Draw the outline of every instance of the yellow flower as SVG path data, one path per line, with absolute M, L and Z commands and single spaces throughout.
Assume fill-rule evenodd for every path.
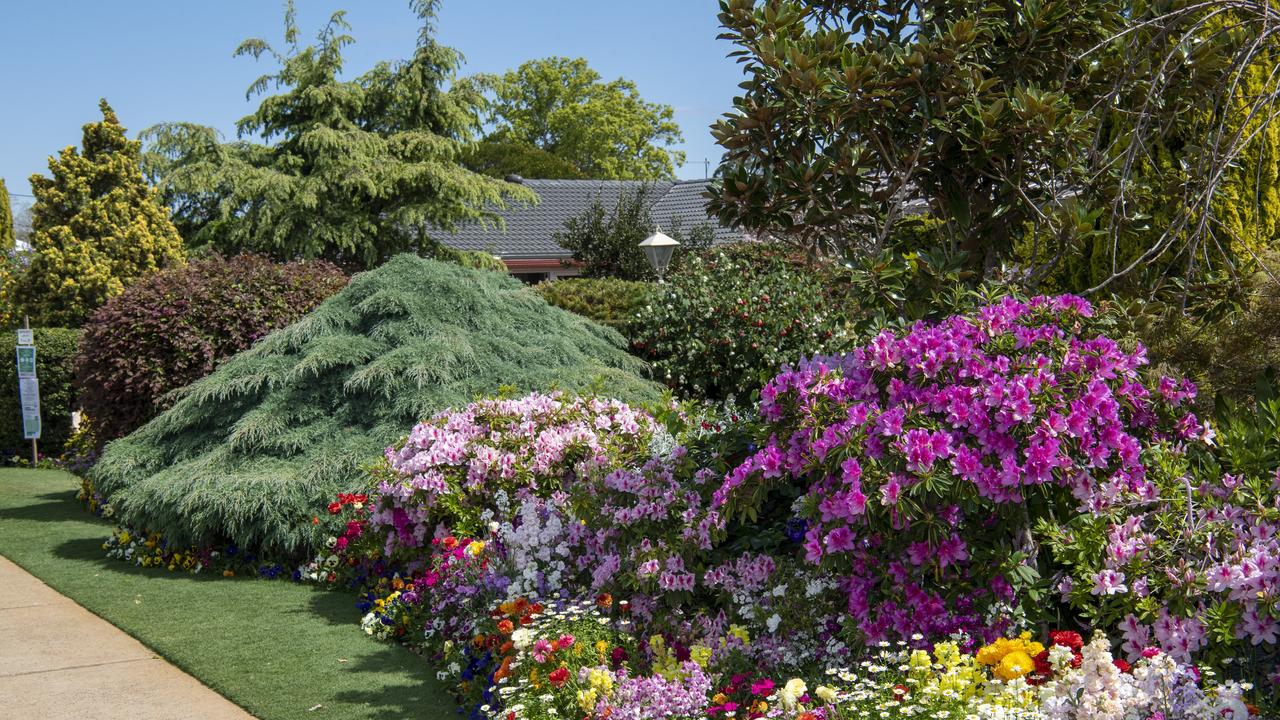
M 601 668 L 592 668 L 588 673 L 588 683 L 592 688 L 600 690 L 607 693 L 613 688 L 614 680 L 613 675 L 609 672 Z
M 735 624 L 731 624 L 728 631 L 730 635 L 739 639 L 745 644 L 749 644 L 750 640 L 748 632 L 743 628 Z
M 585 712 L 590 713 L 595 709 L 597 698 L 597 692 L 595 689 L 579 690 L 577 697 L 579 707 Z
M 1013 650 L 1005 655 L 992 671 L 996 676 L 1007 681 L 1018 679 L 1030 673 L 1034 668 L 1034 663 L 1030 655 L 1021 650 Z
M 474 557 L 478 557 L 484 549 L 485 545 L 484 541 L 474 541 L 467 546 L 467 552 Z
M 921 669 L 929 669 L 932 665 L 932 661 L 929 655 L 926 651 L 917 649 L 911 653 L 908 663 L 912 668 Z
M 835 701 L 836 697 L 836 692 L 833 688 L 826 686 L 818 686 L 814 691 L 815 696 L 827 703 L 831 703 Z
M 703 668 L 706 668 L 712 654 L 712 649 L 703 645 L 695 645 L 690 648 L 690 658 L 698 665 Z

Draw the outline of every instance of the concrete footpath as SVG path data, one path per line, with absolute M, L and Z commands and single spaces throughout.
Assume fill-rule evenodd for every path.
M 253 720 L 251 715 L 162 659 L 127 634 L 64 597 L 4 557 L 0 555 L 0 718 L 51 720 Z

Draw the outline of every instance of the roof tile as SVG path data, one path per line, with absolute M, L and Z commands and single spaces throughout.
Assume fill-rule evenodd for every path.
M 624 192 L 633 192 L 647 185 L 651 188 L 654 200 L 651 211 L 656 223 L 666 228 L 686 230 L 704 223 L 711 223 L 715 229 L 715 240 L 717 244 L 744 239 L 743 233 L 722 227 L 707 215 L 704 193 L 709 181 L 659 182 L 587 180 L 549 180 L 527 179 L 521 182 L 539 195 L 540 201 L 537 205 L 518 203 L 494 211 L 506 223 L 504 228 L 495 224 L 474 222 L 461 225 L 453 232 L 439 230 L 431 233 L 433 238 L 452 248 L 489 252 L 504 259 L 567 258 L 572 254 L 552 240 L 553 234 L 562 231 L 567 220 L 584 212 L 598 196 L 607 208 L 615 205 Z

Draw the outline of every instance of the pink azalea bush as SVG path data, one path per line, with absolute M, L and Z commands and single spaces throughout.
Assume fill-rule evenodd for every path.
M 571 398 L 555 393 L 530 395 L 519 399 L 481 400 L 459 410 L 442 412 L 415 427 L 402 445 L 386 450 L 386 466 L 378 472 L 373 510 L 368 517 L 369 528 L 385 542 L 386 555 L 422 547 L 443 526 L 448 532 L 480 535 L 490 522 L 498 522 L 504 504 L 510 515 L 520 491 L 544 497 L 572 485 L 575 479 L 597 468 L 639 461 L 646 457 L 657 426 L 652 416 L 615 400 Z
M 1091 498 L 1090 507 L 1062 524 L 1043 522 L 1040 531 L 1066 568 L 1056 586 L 1064 602 L 1082 609 L 1102 627 L 1118 627 L 1125 639 L 1123 650 L 1131 660 L 1149 646 L 1159 646 L 1184 663 L 1205 657 L 1215 661 L 1233 659 L 1240 665 L 1276 669 L 1280 661 L 1280 470 L 1270 475 L 1240 476 L 1224 473 L 1197 480 L 1184 455 L 1167 448 L 1157 455 L 1168 467 L 1153 493 L 1126 488 Z

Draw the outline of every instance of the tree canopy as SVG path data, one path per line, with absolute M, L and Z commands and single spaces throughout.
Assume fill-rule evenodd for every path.
M 32 175 L 31 182 L 35 199 L 32 209 L 31 256 L 29 266 L 14 278 L 12 290 L 16 306 L 38 325 L 78 327 L 89 313 L 123 290 L 127 284 L 147 274 L 185 260 L 183 242 L 154 189 L 145 182 L 139 164 L 140 142 L 128 139 L 116 115 L 105 99 L 99 104 L 104 119 L 83 126 L 82 152 L 71 146 L 49 160 L 50 176 Z
M 748 79 L 732 110 L 712 128 L 726 154 L 711 206 L 723 222 L 820 251 L 878 250 L 893 243 L 902 218 L 925 213 L 938 221 L 934 244 L 966 256 L 969 270 L 1035 285 L 1051 280 L 1073 290 L 1097 290 L 1134 271 L 1128 286 L 1145 292 L 1172 278 L 1175 284 L 1233 268 L 1275 235 L 1278 211 L 1275 132 L 1270 128 L 1280 78 L 1274 74 L 1273 11 L 1251 2 L 1174 4 L 1105 0 L 971 3 L 960 0 L 722 0 L 720 20 Z
M 531 159 L 542 157 L 540 150 L 566 165 L 540 164 L 535 168 L 557 174 L 532 177 L 652 180 L 673 178 L 675 169 L 684 163 L 684 153 L 669 148 L 684 140 L 670 106 L 644 101 L 634 83 L 621 78 L 607 82 L 581 58 L 553 57 L 529 61 L 501 75 L 476 75 L 467 84 L 484 91 L 488 101 L 487 117 L 493 131 L 480 143 L 493 149 L 479 151 L 481 157 L 488 158 L 492 174 L 522 173 Z
M 16 243 L 14 222 L 9 195 L 4 180 L 0 177 L 0 251 L 6 252 L 13 249 Z
M 827 250 L 861 243 L 878 249 L 914 200 L 943 220 L 950 243 L 988 265 L 1011 248 L 1014 231 L 1073 205 L 1068 195 L 1088 180 L 1087 148 L 1095 128 L 1093 104 L 1106 91 L 1105 73 L 1076 59 L 1122 27 L 1118 4 L 1109 1 L 933 2 L 802 0 L 724 0 L 719 17 L 748 78 L 731 112 L 713 126 L 713 134 L 727 152 L 712 207 L 726 222 Z
M 466 83 L 448 87 L 462 61 L 457 51 L 438 43 L 434 36 L 436 0 L 414 0 L 411 4 L 422 25 L 415 54 L 404 62 L 383 62 L 353 80 L 343 80 L 343 49 L 354 41 L 341 11 L 334 14 L 310 46 L 302 46 L 292 2 L 287 5 L 283 52 L 261 39 L 245 40 L 235 54 L 272 58 L 280 68 L 251 84 L 247 97 L 263 96 L 257 109 L 237 123 L 238 140 L 224 143 L 213 129 L 186 123 L 164 124 L 147 130 L 149 168 L 191 242 L 227 251 L 256 250 L 284 259 L 321 256 L 347 266 L 373 267 L 398 252 L 431 250 L 430 228 L 452 228 L 460 221 L 494 218 L 490 209 L 509 199 L 534 200 L 527 189 L 466 170 L 459 162 L 479 126 L 480 93 Z

